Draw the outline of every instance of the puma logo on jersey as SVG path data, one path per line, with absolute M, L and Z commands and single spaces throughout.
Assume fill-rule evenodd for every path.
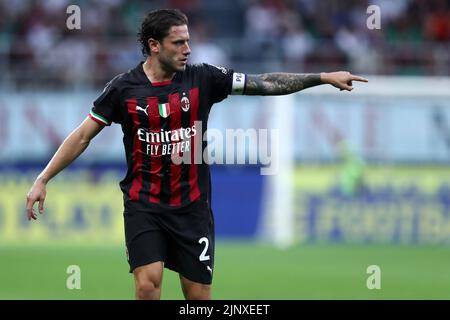
M 137 105 L 136 107 L 136 111 L 140 111 L 144 112 L 148 117 L 148 112 L 147 112 L 149 105 L 148 105 L 144 108 L 141 107 Z

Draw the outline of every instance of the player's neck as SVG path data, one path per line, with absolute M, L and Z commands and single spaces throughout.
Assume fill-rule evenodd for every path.
M 172 71 L 168 71 L 164 69 L 157 59 L 153 59 L 147 58 L 148 59 L 144 62 L 143 67 L 144 72 L 151 82 L 160 82 L 172 80 L 172 79 L 175 74 L 176 73 Z

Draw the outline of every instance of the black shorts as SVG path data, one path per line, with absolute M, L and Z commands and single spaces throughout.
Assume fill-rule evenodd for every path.
M 206 202 L 197 201 L 184 208 L 160 213 L 135 211 L 136 212 L 124 212 L 125 237 L 126 241 L 128 262 L 130 266 L 130 274 L 137 267 L 163 260 L 165 267 L 174 271 L 192 281 L 204 284 L 211 284 L 214 264 L 214 224 L 213 215 L 210 207 Z

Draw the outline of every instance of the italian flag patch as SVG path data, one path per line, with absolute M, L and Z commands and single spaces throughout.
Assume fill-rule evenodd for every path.
M 159 113 L 161 117 L 166 118 L 169 116 L 170 112 L 170 110 L 169 103 L 162 103 L 158 104 L 159 109 Z

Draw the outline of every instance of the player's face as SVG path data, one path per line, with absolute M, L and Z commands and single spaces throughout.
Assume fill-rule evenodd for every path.
M 159 52 L 158 57 L 161 64 L 166 70 L 175 71 L 184 71 L 186 67 L 188 57 L 191 51 L 188 43 L 189 41 L 189 34 L 187 25 L 182 25 L 180 26 L 172 26 L 168 34 L 162 41 Z

